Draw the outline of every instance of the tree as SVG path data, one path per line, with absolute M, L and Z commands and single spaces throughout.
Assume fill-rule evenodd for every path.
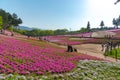
M 82 27 L 79 32 L 83 33 L 88 31 L 87 28 Z
M 13 20 L 12 21 L 12 25 L 17 26 L 22 23 L 22 19 L 20 18 L 18 18 L 17 14 L 13 13 L 12 16 Z
M 117 20 L 118 26 L 120 26 L 120 15 Z M 117 26 L 117 28 L 118 28 L 118 27 Z
M 120 27 L 120 15 L 119 17 L 115 19 L 114 17 L 112 23 L 113 21 L 113 26 L 114 24 L 117 29 L 119 25 Z
M 2 22 L 3 24 L 2 20 L 2 16 L 0 16 L 0 31 L 2 28 Z
M 102 22 L 100 23 L 101 29 L 103 29 L 104 23 L 104 21 L 100 21 Z
M 12 15 L 8 12 L 4 11 L 6 10 L 0 9 L 0 16 L 2 16 L 2 29 L 7 30 L 5 29 L 9 29 L 9 27 L 13 26 L 17 26 L 22 23 L 22 22 L 21 18 L 18 18 L 17 14 L 13 13 Z
M 90 32 L 90 22 L 88 20 L 87 27 L 88 32 Z
M 69 31 L 66 29 L 58 29 L 54 31 L 54 34 L 57 35 L 65 34 Z
M 118 29 L 118 23 L 116 19 L 114 17 L 112 22 L 116 29 L 117 27 Z
M 114 17 L 112 23 L 114 25 L 116 25 L 116 21 Z
M 18 18 L 17 14 L 13 13 L 12 16 L 15 20 L 16 19 Z
M 18 20 L 18 24 L 22 24 L 22 19 L 20 17 Z
M 44 31 L 46 36 L 53 35 L 54 35 L 54 31 L 50 30 L 46 30 Z
M 117 0 L 114 4 L 116 5 L 119 1 L 120 3 L 120 0 Z
M 32 36 L 37 37 L 35 36 L 39 36 L 39 34 L 40 30 L 36 28 L 31 31 Z
M 0 16 L 2 16 L 2 29 L 5 29 L 7 25 L 8 21 L 8 16 L 6 12 L 2 9 L 0 9 Z
M 8 29 L 12 34 L 13 31 L 13 26 L 11 25 Z

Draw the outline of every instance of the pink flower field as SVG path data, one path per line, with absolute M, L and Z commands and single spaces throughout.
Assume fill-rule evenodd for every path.
M 51 42 L 62 45 L 67 45 L 68 44 L 73 45 L 77 45 L 83 43 L 87 43 L 91 41 L 89 39 L 85 41 L 81 42 L 81 41 L 70 40 L 70 37 L 91 37 L 89 36 L 93 33 L 89 32 L 91 33 L 84 33 L 71 35 L 62 35 L 50 36 L 46 36 L 42 37 L 43 41 L 45 39 L 46 40 L 50 42 Z
M 86 59 L 91 60 L 101 60 L 101 59 L 94 57 L 83 54 L 77 53 L 67 53 L 66 50 L 52 45 L 48 43 L 43 42 L 35 40 L 27 40 L 29 39 L 24 40 L 20 40 L 13 37 L 6 36 L 0 35 L 0 73 L 10 74 L 8 73 L 17 74 L 35 74 L 39 75 L 49 73 L 63 73 L 69 71 L 76 67 L 76 63 L 78 60 L 82 60 Z
M 80 44 L 80 42 L 78 41 L 73 41 L 69 40 L 69 36 L 61 35 L 57 35 L 59 36 L 47 36 L 42 38 L 45 38 L 47 41 L 52 42 L 53 42 L 57 44 L 65 45 L 70 44 L 71 45 Z
M 108 30 L 108 31 L 116 33 L 117 34 L 113 37 L 118 38 L 120 38 L 120 29 L 114 29 L 112 30 Z

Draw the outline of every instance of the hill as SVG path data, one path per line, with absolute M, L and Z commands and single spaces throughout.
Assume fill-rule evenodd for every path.
M 34 28 L 32 28 L 25 26 L 18 26 L 19 29 L 25 30 L 29 30 L 29 31 L 33 29 Z

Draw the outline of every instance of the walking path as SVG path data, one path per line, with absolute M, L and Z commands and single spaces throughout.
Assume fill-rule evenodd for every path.
M 105 60 L 107 60 L 113 62 L 120 63 L 120 60 L 115 61 L 117 60 L 115 58 L 107 57 L 106 57 L 102 54 L 104 54 L 104 51 L 101 51 L 102 49 L 100 44 L 82 44 L 80 45 L 74 45 L 73 47 L 77 48 L 78 50 L 78 52 L 82 53 L 93 56 L 104 59 Z
M 87 54 L 88 55 L 97 57 L 105 60 L 117 63 L 120 63 L 120 60 L 115 61 L 117 60 L 115 58 L 107 57 L 106 58 L 103 54 L 105 53 L 102 51 L 101 52 L 102 49 L 100 44 L 82 44 L 80 45 L 74 45 L 72 46 L 78 50 L 78 53 Z M 54 44 L 55 43 L 50 43 L 50 44 L 64 48 L 67 50 L 67 46 Z

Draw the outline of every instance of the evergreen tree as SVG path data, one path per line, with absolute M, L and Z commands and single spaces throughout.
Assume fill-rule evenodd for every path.
M 88 20 L 87 27 L 88 32 L 90 32 L 90 22 Z
M 118 23 L 116 19 L 114 17 L 112 22 L 114 26 L 114 28 L 118 28 Z
M 114 17 L 112 23 L 114 25 L 116 25 L 116 21 Z
M 103 29 L 104 23 L 104 21 L 100 21 L 102 22 L 100 23 L 101 29 Z
M 120 15 L 119 17 L 115 19 L 116 18 L 113 18 L 113 22 L 112 20 L 114 26 L 116 27 L 114 28 L 118 28 L 119 25 L 120 27 Z

